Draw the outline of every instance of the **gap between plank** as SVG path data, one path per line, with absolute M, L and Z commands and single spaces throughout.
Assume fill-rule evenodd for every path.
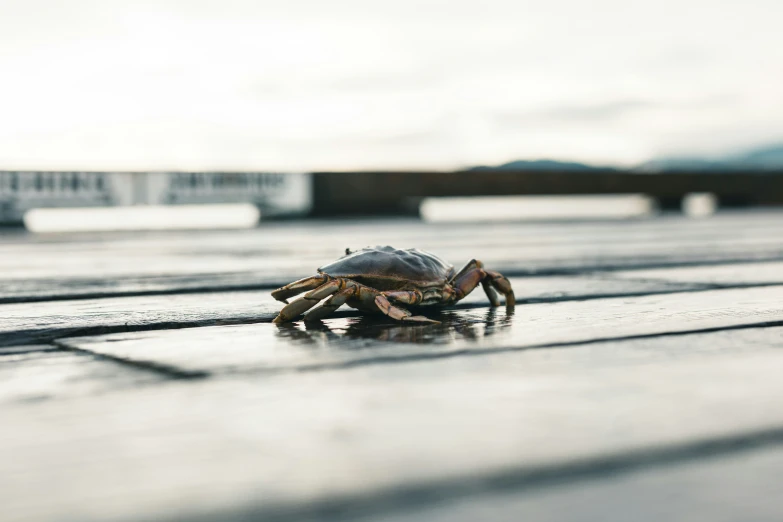
M 187 370 L 172 366 L 148 361 L 141 361 L 102 354 L 72 346 L 62 342 L 55 340 L 52 344 L 62 351 L 91 356 L 97 359 L 109 361 L 133 368 L 147 371 L 173 379 L 184 380 L 190 380 L 206 378 L 209 374 L 207 372 Z

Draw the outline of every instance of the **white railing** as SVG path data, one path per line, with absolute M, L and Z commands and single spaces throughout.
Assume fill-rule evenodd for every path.
M 0 222 L 19 222 L 25 212 L 34 208 L 196 204 L 219 203 L 252 203 L 260 208 L 263 216 L 304 215 L 310 210 L 312 202 L 311 178 L 309 174 L 299 173 L 250 172 L 240 173 L 218 172 L 159 172 L 139 173 L 117 172 L 56 172 L 0 171 Z

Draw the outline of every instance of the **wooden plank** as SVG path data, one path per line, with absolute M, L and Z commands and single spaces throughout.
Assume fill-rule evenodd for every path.
M 734 522 L 740 520 L 771 521 L 783 519 L 779 478 L 783 472 L 783 449 L 776 447 L 705 461 L 691 462 L 616 476 L 611 473 L 546 490 L 520 488 L 498 493 L 466 495 L 418 510 L 410 507 L 398 513 L 367 517 L 380 522 L 400 522 L 414 520 L 426 520 L 432 522 L 470 522 L 480 520 L 529 520 L 555 522 L 578 522 L 588 520 L 614 522 L 631 520 L 642 522 L 709 520 L 715 522 Z
M 73 301 L 12 304 L 1 305 L 0 310 L 4 320 L 0 328 L 0 345 L 9 346 L 28 343 L 48 342 L 67 335 L 90 334 L 113 331 L 132 331 L 153 328 L 179 328 L 189 326 L 223 324 L 272 320 L 281 306 L 266 292 L 233 292 L 202 295 L 197 294 L 77 300 Z
M 740 242 L 755 239 L 774 239 L 782 220 L 780 212 L 717 215 L 705 220 L 666 217 L 653 219 L 600 222 L 500 223 L 448 223 L 430 224 L 415 220 L 375 220 L 368 222 L 341 222 L 317 221 L 265 224 L 255 230 L 229 231 L 128 234 L 68 234 L 48 236 L 2 235 L 0 242 L 20 255 L 53 252 L 60 254 L 98 255 L 103 252 L 120 251 L 127 256 L 147 251 L 189 255 L 226 253 L 243 256 L 256 253 L 265 255 L 292 251 L 306 253 L 328 248 L 339 251 L 347 246 L 354 248 L 370 244 L 386 243 L 431 248 L 435 246 L 466 246 L 466 240 L 473 246 L 508 244 L 508 237 L 513 236 L 515 243 L 532 246 L 560 242 L 567 244 L 628 241 L 665 242 L 689 238 L 698 242 L 730 238 Z M 3 262 L 14 262 L 12 258 L 3 257 Z M 68 244 L 68 252 L 63 252 L 63 244 Z M 485 234 L 489 228 L 494 234 Z
M 181 371 L 216 373 L 259 370 L 272 371 L 292 371 L 380 363 L 395 359 L 406 360 L 547 346 L 594 342 L 600 339 L 619 339 L 713 329 L 725 329 L 757 324 L 783 322 L 783 287 L 760 288 L 560 302 L 555 304 L 531 304 L 518 307 L 515 314 L 509 316 L 503 310 L 473 309 L 446 312 L 441 315 L 430 315 L 442 320 L 444 324 L 433 326 L 402 326 L 392 321 L 334 319 L 325 321 L 326 328 L 291 326 L 283 328 L 267 324 L 119 334 L 62 340 L 67 345 L 120 359 L 174 368 Z
M 15 402 L 29 402 L 49 400 L 60 400 L 71 397 L 105 393 L 159 382 L 164 379 L 159 373 L 152 371 L 144 371 L 129 365 L 123 365 L 88 354 L 56 350 L 51 347 L 39 347 L 34 351 L 24 351 L 25 347 L 20 347 L 16 350 L 11 349 L 0 351 L 0 403 Z
M 764 285 L 783 284 L 783 262 L 770 262 L 768 263 L 738 263 L 714 266 L 682 267 L 663 269 L 618 271 L 610 273 L 612 277 L 640 280 L 649 280 L 684 283 L 708 284 L 718 286 L 741 285 Z
M 681 243 L 685 240 L 697 243 L 731 240 L 742 243 L 779 240 L 775 234 L 781 221 L 778 214 L 765 215 L 756 220 L 717 218 L 706 220 L 669 219 L 633 220 L 610 222 L 560 223 L 452 223 L 430 224 L 408 220 L 390 220 L 349 225 L 315 221 L 296 225 L 268 224 L 256 230 L 195 233 L 149 233 L 142 236 L 112 235 L 85 235 L 43 236 L 3 243 L 15 256 L 2 258 L 3 267 L 19 265 L 19 257 L 51 253 L 82 256 L 105 255 L 113 252 L 133 256 L 149 253 L 171 255 L 178 257 L 221 254 L 241 258 L 254 255 L 274 255 L 293 252 L 308 254 L 340 251 L 349 246 L 353 248 L 382 243 L 429 248 L 456 247 L 481 249 L 486 246 L 509 245 L 508 237 L 514 237 L 514 243 L 524 246 L 539 247 L 554 244 L 570 245 L 623 242 L 660 244 L 664 246 Z M 489 228 L 493 234 L 485 234 Z
M 283 305 L 273 299 L 268 291 L 224 292 L 204 294 L 179 294 L 175 295 L 74 300 L 65 302 L 37 302 L 0 305 L 0 314 L 4 319 L 0 327 L 0 346 L 37 342 L 48 342 L 63 336 L 88 335 L 111 332 L 242 323 L 269 322 L 275 317 Z M 639 281 L 610 281 L 594 277 L 565 277 L 511 278 L 520 302 L 553 301 L 572 299 L 587 299 L 610 295 L 634 295 L 677 291 L 692 289 L 694 285 L 685 285 Z M 482 306 L 488 304 L 486 295 L 478 288 L 457 306 Z M 353 309 L 345 308 L 344 315 Z
M 112 297 L 148 296 L 191 293 L 206 293 L 275 288 L 299 278 L 308 271 L 303 267 L 297 275 L 290 273 L 287 279 L 285 273 L 278 273 L 271 270 L 264 272 L 249 271 L 177 274 L 177 268 L 171 268 L 172 273 L 163 273 L 155 275 L 122 275 L 114 277 L 92 277 L 88 276 L 18 279 L 5 281 L 0 298 L 0 304 L 89 299 Z
M 146 295 L 184 292 L 269 288 L 312 274 L 317 267 L 342 255 L 344 247 L 383 242 L 426 247 L 459 266 L 474 257 L 482 259 L 488 266 L 511 275 L 553 275 L 625 268 L 643 268 L 689 264 L 723 264 L 741 261 L 783 260 L 783 241 L 767 227 L 752 233 L 734 234 L 726 221 L 727 231 L 714 224 L 708 234 L 702 225 L 690 225 L 691 221 L 662 221 L 666 226 L 639 222 L 597 227 L 536 226 L 509 224 L 492 227 L 493 234 L 478 226 L 465 228 L 383 223 L 374 228 L 370 225 L 330 229 L 322 224 L 311 228 L 282 226 L 239 234 L 201 236 L 188 234 L 158 235 L 137 239 L 69 243 L 67 248 L 59 241 L 9 245 L 9 255 L 0 256 L 0 303 L 124 295 Z M 693 227 L 694 233 L 705 234 L 700 239 L 677 232 Z
M 780 427 L 783 402 L 781 327 L 587 344 L 563 349 L 541 349 L 442 359 L 425 364 L 378 364 L 345 371 L 326 371 L 261 378 L 255 375 L 144 387 L 135 391 L 67 400 L 11 405 L 3 409 L 3 442 L 0 446 L 0 497 L 8 520 L 42 520 L 67 516 L 81 520 L 154 519 L 203 516 L 222 519 L 240 507 L 262 520 L 301 520 L 349 512 L 357 506 L 375 516 L 398 506 L 391 503 L 436 489 L 455 496 L 455 484 L 525 473 L 595 466 L 598 473 L 606 459 L 632 459 L 640 451 L 677 456 L 692 446 L 727 437 L 759 443 L 757 433 Z M 236 340 L 214 337 L 215 359 Z M 267 340 L 259 332 L 273 325 L 258 325 L 257 349 L 264 350 Z M 780 443 L 780 437 L 763 439 L 768 446 Z M 309 345 L 313 353 L 329 346 Z M 39 491 L 48 492 L 43 503 Z
M 130 233 L 124 232 L 39 235 L 5 232 L 0 237 L 0 244 L 22 253 L 31 248 L 34 253 L 50 250 L 65 254 L 63 246 L 68 245 L 68 250 L 99 252 L 107 250 L 123 250 L 129 253 L 138 252 L 141 248 L 157 251 L 200 253 L 233 253 L 283 251 L 305 251 L 325 247 L 341 248 L 376 244 L 381 241 L 392 244 L 413 240 L 419 247 L 421 240 L 461 244 L 468 240 L 473 244 L 502 244 L 510 236 L 522 244 L 538 244 L 555 240 L 565 240 L 573 243 L 632 239 L 657 241 L 684 238 L 698 240 L 732 237 L 736 239 L 773 237 L 779 229 L 783 215 L 779 210 L 762 212 L 720 213 L 705 219 L 690 219 L 679 216 L 659 216 L 649 219 L 598 221 L 466 223 L 426 223 L 416 219 L 382 219 L 366 221 L 339 221 L 315 220 L 292 222 L 264 223 L 254 230 L 195 231 Z M 335 245 L 336 239 L 350 243 Z M 485 234 L 489 228 L 494 234 Z

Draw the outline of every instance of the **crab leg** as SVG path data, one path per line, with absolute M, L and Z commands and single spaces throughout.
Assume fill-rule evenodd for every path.
M 492 287 L 487 277 L 481 280 L 481 285 L 491 304 L 494 307 L 500 306 L 500 301 L 497 293 Z
M 515 307 L 515 297 L 509 280 L 501 274 L 497 272 L 489 270 L 485 270 L 486 276 L 493 288 L 495 288 L 500 293 L 504 294 L 506 307 L 510 309 Z
M 325 275 L 318 275 L 301 279 L 286 285 L 273 291 L 271 294 L 276 300 L 287 303 L 288 298 L 299 294 L 305 291 L 314 289 L 322 285 L 328 281 L 328 277 Z
M 304 320 L 307 322 L 319 320 L 334 312 L 348 300 L 351 296 L 355 294 L 356 290 L 355 285 L 350 285 L 334 294 L 320 306 L 306 314 Z
M 515 307 L 515 298 L 509 281 L 503 276 L 500 273 L 484 269 L 482 261 L 472 260 L 454 276 L 450 282 L 455 291 L 454 301 L 462 299 L 481 283 L 484 290 L 493 306 L 498 306 L 499 302 L 495 290 L 501 293 L 505 296 L 507 309 Z
M 314 306 L 320 301 L 326 297 L 338 291 L 342 285 L 341 280 L 335 279 L 312 290 L 300 298 L 288 304 L 281 310 L 279 314 L 273 321 L 275 323 L 281 323 L 289 321 L 295 318 L 308 310 Z
M 410 311 L 395 306 L 391 304 L 384 294 L 378 293 L 374 300 L 377 309 L 386 315 L 394 319 L 405 322 L 438 323 L 440 321 L 436 321 L 423 316 L 413 316 Z

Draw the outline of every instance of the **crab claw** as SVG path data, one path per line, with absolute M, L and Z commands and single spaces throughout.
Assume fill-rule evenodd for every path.
M 459 300 L 469 294 L 480 282 L 492 306 L 499 306 L 500 303 L 496 291 L 504 294 L 506 307 L 509 311 L 515 307 L 515 297 L 510 283 L 507 278 L 498 272 L 484 269 L 482 262 L 474 259 L 467 264 L 452 278 L 451 283 L 455 291 L 455 300 Z

